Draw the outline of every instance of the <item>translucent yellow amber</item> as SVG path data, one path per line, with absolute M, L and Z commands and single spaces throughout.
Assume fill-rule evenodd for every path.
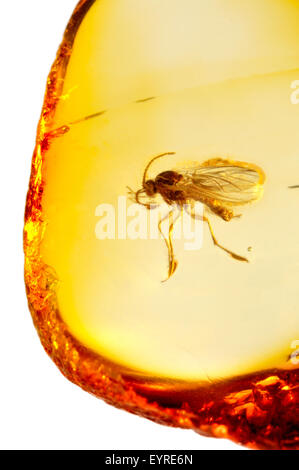
M 115 404 L 165 423 L 194 429 L 220 437 L 230 437 L 245 445 L 263 448 L 298 447 L 298 370 L 297 349 L 299 345 L 298 283 L 299 266 L 298 217 L 299 189 L 289 187 L 299 185 L 299 4 L 294 1 L 244 0 L 240 2 L 221 0 L 118 0 L 86 0 L 80 2 L 70 22 L 48 80 L 46 96 L 38 131 L 27 203 L 24 239 L 26 283 L 30 308 L 44 347 L 67 377 L 85 389 Z M 152 179 L 162 171 L 194 165 L 216 157 L 258 165 L 265 173 L 264 192 L 259 202 L 235 209 L 236 217 L 229 222 L 209 213 L 213 230 L 223 245 L 248 259 L 249 263 L 239 262 L 214 246 L 206 225 L 201 250 L 184 250 L 186 239 L 173 240 L 179 267 L 167 282 L 162 282 L 167 270 L 167 253 L 163 239 L 140 238 L 126 187 L 141 189 L 143 172 L 151 158 L 164 152 L 176 152 L 156 162 L 150 169 Z M 104 203 L 115 210 L 114 238 L 98 239 L 97 230 Z M 145 217 L 149 220 L 150 212 L 143 206 Z M 135 228 L 136 238 L 128 236 Z

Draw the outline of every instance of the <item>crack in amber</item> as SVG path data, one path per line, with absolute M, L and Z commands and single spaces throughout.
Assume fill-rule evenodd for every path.
M 69 24 L 48 79 L 44 105 L 38 128 L 36 145 L 33 157 L 32 170 L 26 206 L 24 236 L 25 268 L 25 279 L 29 306 L 33 320 L 43 346 L 48 354 L 67 378 L 87 391 L 113 405 L 143 416 L 163 424 L 194 430 L 204 435 L 231 439 L 240 444 L 257 449 L 299 449 L 299 391 L 298 370 L 284 370 L 274 369 L 209 384 L 190 383 L 155 379 L 140 375 L 137 380 L 135 371 L 108 360 L 84 346 L 71 334 L 62 319 L 57 306 L 56 289 L 58 281 L 54 269 L 44 264 L 40 255 L 40 246 L 46 226 L 43 216 L 42 202 L 44 185 L 43 178 L 43 166 L 45 153 L 49 148 L 53 140 L 69 132 L 69 124 L 51 131 L 52 118 L 59 100 L 67 98 L 62 95 L 62 85 L 76 33 L 85 15 L 96 0 L 82 0 L 77 7 Z

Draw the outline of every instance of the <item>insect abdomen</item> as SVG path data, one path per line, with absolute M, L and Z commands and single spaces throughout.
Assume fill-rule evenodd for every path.
M 204 203 L 211 209 L 211 211 L 226 221 L 230 221 L 234 216 L 234 215 L 233 211 L 224 206 L 223 206 L 217 201 L 208 201 Z

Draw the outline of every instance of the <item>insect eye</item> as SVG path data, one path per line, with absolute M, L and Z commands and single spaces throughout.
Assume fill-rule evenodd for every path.
M 152 195 L 156 193 L 156 186 L 154 181 L 152 180 L 148 180 L 145 184 L 145 190 L 148 195 Z

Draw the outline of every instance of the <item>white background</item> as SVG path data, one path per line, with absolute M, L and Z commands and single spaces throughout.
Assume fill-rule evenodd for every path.
M 191 431 L 168 428 L 109 406 L 70 383 L 62 376 L 43 350 L 33 326 L 26 302 L 23 274 L 22 230 L 25 201 L 36 129 L 42 105 L 46 79 L 68 20 L 76 4 L 76 0 L 23 0 L 1 1 L 0 22 L 1 67 L 0 80 L 1 106 L 0 120 L 1 138 L 1 235 L 0 252 L 1 317 L 0 338 L 1 356 L 0 449 L 105 449 L 109 450 L 126 449 L 192 450 L 197 449 L 241 449 L 228 441 L 204 438 Z

